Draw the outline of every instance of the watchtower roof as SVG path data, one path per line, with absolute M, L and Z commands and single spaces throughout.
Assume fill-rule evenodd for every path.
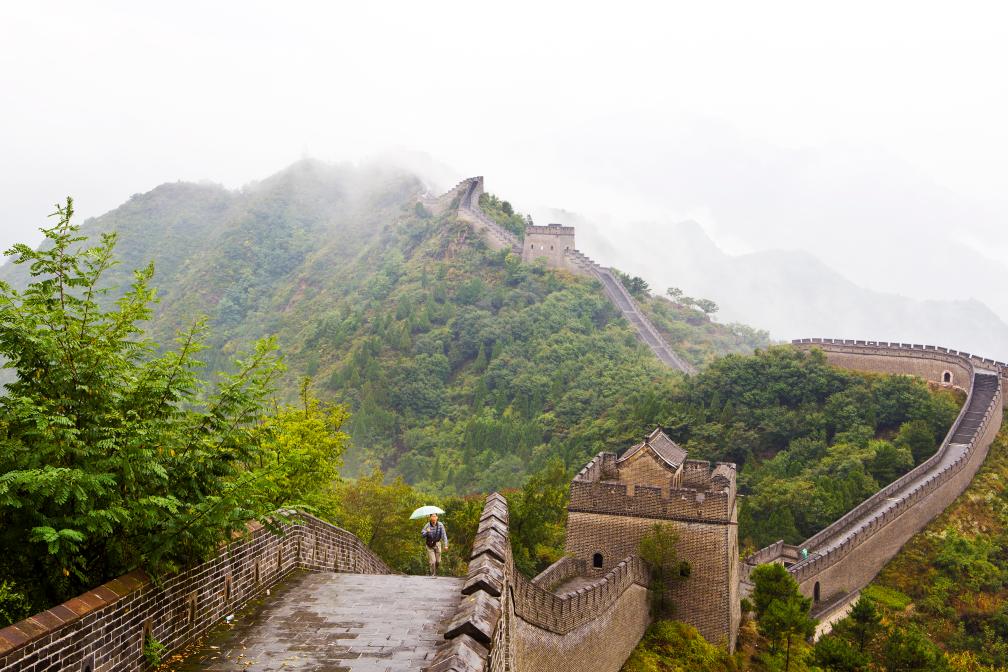
M 622 455 L 617 462 L 618 464 L 632 457 L 647 446 L 663 461 L 674 470 L 683 465 L 687 457 L 687 451 L 670 439 L 660 428 L 656 428 L 642 443 L 633 446 Z

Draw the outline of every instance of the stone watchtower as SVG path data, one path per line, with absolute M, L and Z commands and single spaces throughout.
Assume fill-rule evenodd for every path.
M 574 235 L 574 227 L 557 224 L 549 224 L 545 226 L 532 225 L 526 228 L 523 244 L 522 253 L 522 260 L 529 263 L 539 258 L 545 258 L 547 267 L 566 270 L 568 266 L 565 256 L 566 252 L 575 250 Z
M 589 572 L 599 577 L 628 557 L 637 553 L 639 541 L 658 522 L 672 528 L 678 536 L 678 556 L 690 564 L 690 577 L 673 584 L 672 597 L 676 606 L 676 618 L 694 625 L 708 641 L 726 643 L 733 651 L 740 620 L 735 465 L 687 459 L 687 452 L 657 428 L 643 442 L 628 449 L 619 457 L 613 453 L 601 452 L 578 473 L 571 485 L 565 552 L 586 562 Z

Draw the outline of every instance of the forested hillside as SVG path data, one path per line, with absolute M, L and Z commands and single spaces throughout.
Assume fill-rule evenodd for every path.
M 676 379 L 644 349 L 595 284 L 493 252 L 449 211 L 436 217 L 417 203 L 424 186 L 414 176 L 375 168 L 357 169 L 304 161 L 235 193 L 213 185 L 165 184 L 84 225 L 85 234 L 116 230 L 119 236 L 116 253 L 122 263 L 107 274 L 113 284 L 127 285 L 133 269 L 154 261 L 159 303 L 147 331 L 158 342 L 167 343 L 201 313 L 208 314 L 207 359 L 210 370 L 226 366 L 234 353 L 257 338 L 275 333 L 288 368 L 280 395 L 294 400 L 300 377 L 310 374 L 319 397 L 350 404 L 353 445 L 347 457 L 349 473 L 364 473 L 373 463 L 431 489 L 449 492 L 474 492 L 519 485 L 556 453 L 571 467 L 601 449 L 621 447 L 640 433 L 620 421 L 632 399 Z M 764 335 L 721 326 L 695 311 L 672 319 L 680 329 L 674 340 L 697 364 L 727 352 L 746 352 L 767 342 Z M 506 220 L 523 221 L 506 202 L 491 198 L 491 213 Z M 18 287 L 27 280 L 24 267 L 0 268 L 0 276 Z

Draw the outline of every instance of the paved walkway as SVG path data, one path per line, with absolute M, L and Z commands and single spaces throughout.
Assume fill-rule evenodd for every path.
M 370 575 L 334 573 L 303 573 L 291 577 L 275 588 L 262 604 L 237 615 L 231 627 L 214 635 L 172 669 L 181 672 L 287 671 L 308 670 L 319 672 L 390 672 L 419 671 L 428 665 L 438 643 L 443 640 L 442 632 L 460 600 L 463 579 L 441 577 Z
M 552 592 L 558 595 L 563 595 L 567 593 L 576 591 L 580 589 L 589 587 L 599 582 L 602 577 L 594 576 L 572 576 L 557 586 Z

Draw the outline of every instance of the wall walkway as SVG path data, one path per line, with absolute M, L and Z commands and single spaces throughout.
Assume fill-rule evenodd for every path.
M 165 645 L 165 656 L 177 653 L 222 620 L 298 570 L 389 575 L 390 569 L 354 535 L 304 513 L 282 524 L 283 536 L 254 523 L 243 538 L 222 548 L 215 558 L 155 585 L 142 571 L 135 571 L 25 620 L 0 630 L 0 672 L 59 670 L 66 672 L 118 672 L 147 669 L 142 646 L 148 636 Z

